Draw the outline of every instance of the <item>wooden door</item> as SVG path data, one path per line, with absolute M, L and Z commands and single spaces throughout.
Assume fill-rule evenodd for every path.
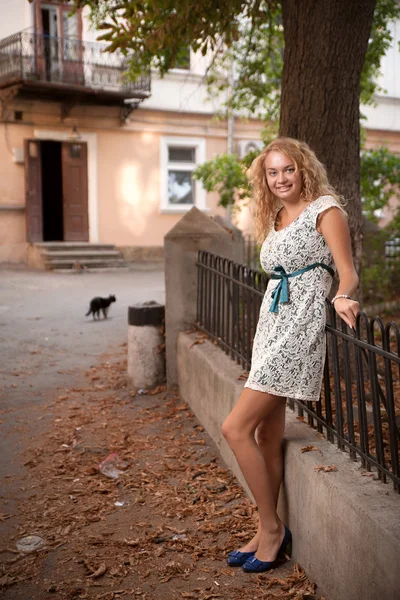
M 41 149 L 40 141 L 26 139 L 24 142 L 25 168 L 25 183 L 27 240 L 32 243 L 43 242 L 43 218 L 42 195 L 42 172 Z
M 62 64 L 62 79 L 63 83 L 68 83 L 72 85 L 84 85 L 84 73 L 83 64 L 84 60 L 83 51 L 84 53 L 82 38 L 82 21 L 80 12 L 76 12 L 71 16 L 71 6 L 59 6 L 60 30 L 60 42 L 61 48 L 60 48 Z
M 64 241 L 89 241 L 88 220 L 88 191 L 87 168 L 87 147 L 86 143 L 78 142 L 62 142 L 62 175 L 63 207 Z
M 35 54 L 38 73 L 41 79 L 57 82 L 68 83 L 72 85 L 84 85 L 84 80 L 82 30 L 82 9 L 78 8 L 74 14 L 70 14 L 73 8 L 69 2 L 62 3 L 58 0 L 35 0 Z

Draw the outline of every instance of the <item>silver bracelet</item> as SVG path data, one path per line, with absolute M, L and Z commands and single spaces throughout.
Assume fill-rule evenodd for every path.
M 342 298 L 348 299 L 351 300 L 353 299 L 348 295 L 346 294 L 338 294 L 340 295 L 336 295 L 331 301 L 332 305 L 334 305 L 334 303 L 337 299 Z

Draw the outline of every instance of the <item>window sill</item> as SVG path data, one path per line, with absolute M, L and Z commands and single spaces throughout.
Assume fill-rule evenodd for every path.
M 181 206 L 160 208 L 160 213 L 163 214 L 184 214 L 189 211 L 192 207 L 197 205 L 189 205 L 185 206 L 183 205 Z M 211 208 L 205 207 L 201 207 L 197 206 L 197 208 L 203 212 L 209 212 Z
M 191 72 L 191 71 L 190 67 L 186 68 L 183 68 L 177 67 L 170 70 L 170 73 L 177 74 L 190 74 Z

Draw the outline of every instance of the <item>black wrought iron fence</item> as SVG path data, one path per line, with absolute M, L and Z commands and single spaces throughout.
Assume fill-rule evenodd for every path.
M 125 73 L 128 67 L 127 57 L 119 51 L 111 53 L 106 51 L 107 44 L 96 42 L 86 42 L 78 38 L 68 37 L 61 38 L 37 34 L 29 30 L 24 30 L 0 41 L 0 82 L 14 78 L 19 79 L 76 85 L 115 91 L 123 91 L 149 93 L 150 89 L 150 74 L 146 73 L 136 81 L 132 81 L 126 78 Z
M 250 236 L 243 236 L 243 255 L 244 263 L 253 269 L 260 269 L 260 245 Z
M 362 312 L 358 315 L 356 331 L 351 333 L 344 322 L 337 323 L 337 315 L 327 299 L 327 351 L 322 392 L 320 402 L 310 402 L 287 399 L 293 410 L 297 406 L 298 415 L 343 450 L 348 451 L 351 458 L 357 460 L 369 471 L 376 469 L 377 476 L 383 481 L 392 480 L 396 490 L 400 493 L 400 468 L 399 463 L 400 439 L 400 332 L 397 324 L 393 322 L 384 323 L 379 317 L 370 319 Z M 213 339 L 246 370 L 250 368 L 252 345 L 261 303 L 267 288 L 268 279 L 265 273 L 206 252 L 199 252 L 198 261 L 197 325 Z

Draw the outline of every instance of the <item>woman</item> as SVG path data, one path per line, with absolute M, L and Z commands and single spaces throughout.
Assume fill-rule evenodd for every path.
M 256 207 L 255 215 L 257 231 L 264 241 L 261 250 L 261 265 L 271 277 L 262 304 L 253 349 L 251 370 L 243 392 L 222 427 L 222 432 L 235 456 L 258 507 L 259 523 L 256 535 L 243 547 L 228 554 L 229 566 L 241 566 L 247 572 L 262 572 L 273 568 L 278 555 L 287 549 L 291 541 L 291 532 L 279 519 L 276 509 L 283 468 L 282 445 L 285 416 L 285 401 L 287 397 L 312 401 L 320 400 L 325 353 L 325 299 L 330 291 L 335 264 L 340 282 L 338 292 L 332 301 L 337 313 L 353 329 L 360 305 L 350 297 L 358 287 L 358 277 L 353 264 L 347 216 L 337 194 L 328 182 L 325 169 L 307 144 L 288 138 L 278 138 L 265 148 L 252 167 Z

